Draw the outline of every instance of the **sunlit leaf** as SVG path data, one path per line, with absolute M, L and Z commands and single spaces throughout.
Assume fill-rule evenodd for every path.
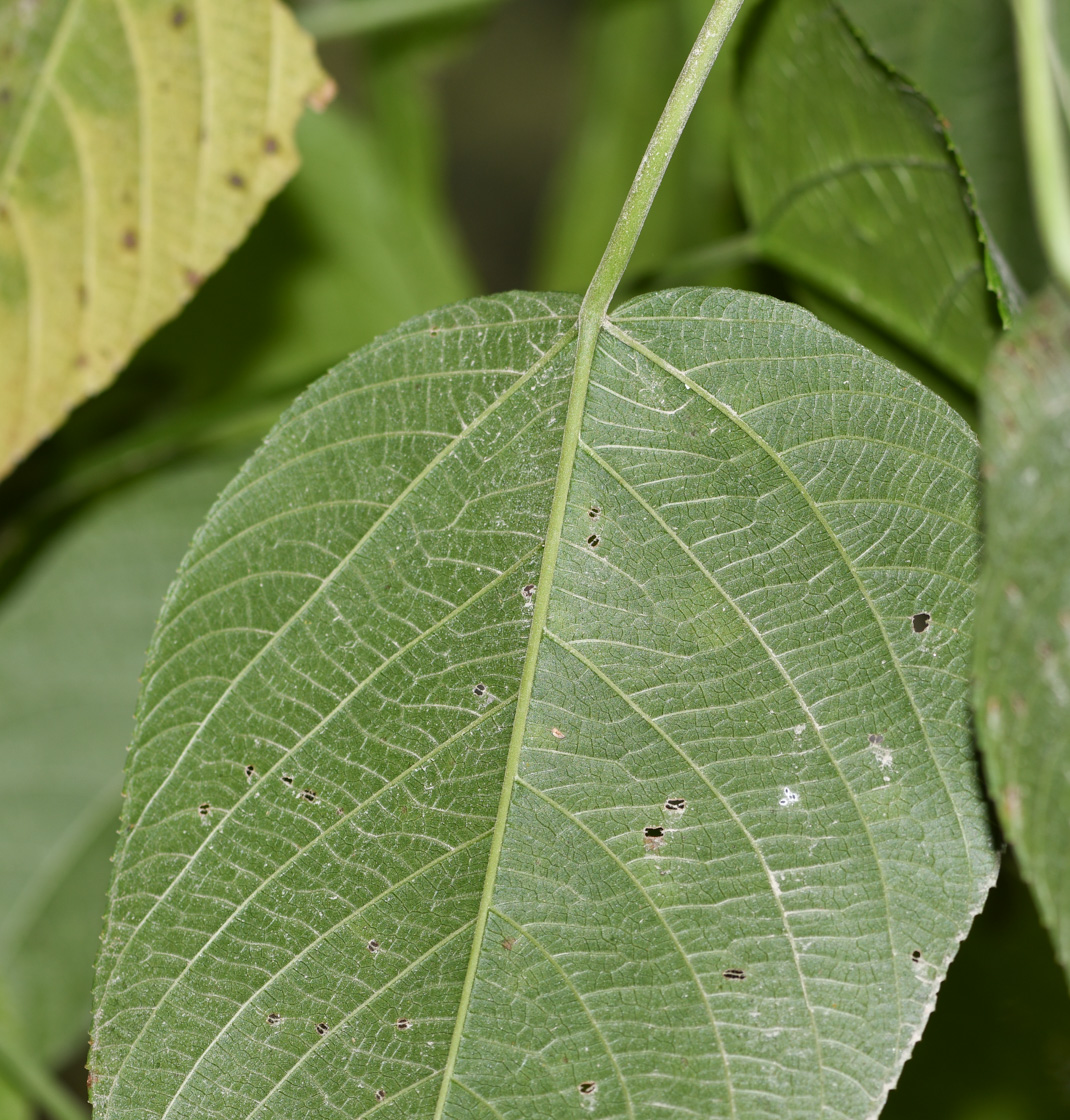
M 575 358 L 576 299 L 518 294 L 459 304 L 402 326 L 346 362 L 299 399 L 213 509 L 167 599 L 144 677 L 98 987 L 91 1062 L 100 1117 L 471 1117 L 594 1116 L 873 1117 L 931 1010 L 937 987 L 995 872 L 965 717 L 976 527 L 975 443 L 964 423 L 929 391 L 801 310 L 755 294 L 684 289 L 627 303 L 602 331 L 574 464 L 562 435 Z M 551 513 L 564 519 L 555 568 L 538 574 Z M 558 469 L 569 485 L 567 502 L 551 504 Z M 548 621 L 533 633 L 534 603 Z
M 236 244 L 298 164 L 292 133 L 306 98 L 327 96 L 310 41 L 277 0 L 146 0 L 120 4 L 107 0 L 45 0 L 0 6 L 0 49 L 6 70 L 0 103 L 0 473 L 5 473 L 79 401 L 108 385 L 141 340 L 179 309 Z

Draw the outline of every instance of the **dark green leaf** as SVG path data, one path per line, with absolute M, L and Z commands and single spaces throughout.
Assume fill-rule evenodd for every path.
M 767 258 L 844 303 L 968 386 L 975 386 L 999 327 L 996 303 L 986 284 L 986 271 L 992 276 L 958 165 L 928 104 L 863 50 L 832 0 L 776 0 L 758 22 L 742 81 L 737 152 L 740 191 Z
M 973 185 L 981 211 L 998 249 L 1007 257 L 1021 283 L 1033 290 L 1044 280 L 1046 268 L 1034 224 L 1022 140 L 1014 34 L 1010 3 L 1000 0 L 838 0 L 855 26 L 860 30 L 868 46 L 910 80 L 932 100 L 946 120 L 951 137 Z
M 977 720 L 990 791 L 1065 969 L 1070 970 L 1070 837 L 1070 573 L 1066 560 L 1070 544 L 1070 371 L 1070 308 L 1062 297 L 1049 291 L 1026 313 L 1014 335 L 997 350 L 985 382 L 982 423 L 986 461 L 986 554 L 979 596 L 977 661 Z
M 679 290 L 626 304 L 601 333 L 575 463 L 562 456 L 578 300 L 518 294 L 460 304 L 402 326 L 341 366 L 300 399 L 217 503 L 168 597 L 146 668 L 98 987 L 92 1063 L 101 1118 L 225 1115 L 231 1120 L 325 1116 L 470 1117 L 716 1115 L 750 1117 L 874 1116 L 931 1009 L 937 987 L 995 872 L 965 721 L 976 544 L 975 440 L 938 397 L 801 310 L 752 293 Z M 543 588 L 536 587 L 558 470 L 563 540 Z M 532 630 L 533 602 L 548 624 Z

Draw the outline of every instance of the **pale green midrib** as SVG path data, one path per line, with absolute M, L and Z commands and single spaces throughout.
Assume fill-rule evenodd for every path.
M 847 162 L 825 170 L 793 184 L 791 188 L 773 202 L 769 209 L 757 222 L 755 232 L 760 241 L 771 225 L 782 218 L 786 211 L 808 193 L 847 176 L 863 173 L 868 170 L 894 170 L 898 168 L 952 174 L 961 180 L 962 176 L 958 168 L 950 162 L 937 162 L 927 157 L 903 155 L 866 158 Z
M 39 114 L 48 88 L 50 84 L 81 4 L 83 0 L 68 0 L 68 5 L 56 28 L 56 32 L 34 79 L 33 86 L 6 158 L 0 170 L 0 200 L 5 200 L 10 188 L 10 181 L 21 161 L 22 156 Z
M 334 924 L 326 929 L 289 960 L 287 964 L 272 974 L 262 986 L 245 999 L 193 1064 L 162 1114 L 160 1120 L 165 1120 L 180 1101 L 183 1091 L 200 1068 L 202 1063 L 226 1032 L 246 1009 L 273 984 L 301 962 L 311 952 L 338 930 L 353 921 L 369 909 L 403 887 L 418 880 L 430 870 L 472 847 L 477 846 L 491 836 L 493 830 L 487 829 L 461 844 L 449 849 L 386 887 Z M 351 819 L 356 813 L 385 792 L 385 786 L 359 806 L 350 812 L 345 819 Z M 403 974 L 399 973 L 373 993 L 373 999 L 388 990 Z M 284 871 L 286 867 L 281 867 L 257 888 L 257 893 Z M 415 770 L 418 764 L 426 761 L 429 755 L 413 763 L 398 780 Z M 288 865 L 314 845 L 309 844 L 288 861 Z M 436 754 L 455 740 L 455 736 L 431 753 Z M 296 1063 L 280 1080 L 285 1080 L 297 1068 Z M 164 997 L 175 987 L 182 977 L 178 977 Z M 468 732 L 473 724 L 463 730 Z M 232 914 L 227 924 L 236 916 Z M 203 953 L 205 946 L 196 955 Z M 251 901 L 252 895 L 243 905 Z M 161 999 L 156 1006 L 163 1004 Z M 463 923 L 461 929 L 468 923 Z
M 367 541 L 418 485 L 493 413 L 552 360 L 574 338 L 575 328 L 565 333 L 527 370 L 509 386 L 449 444 L 433 457 L 372 524 L 353 547 L 323 580 L 320 586 L 276 632 L 272 639 L 263 646 L 227 687 L 206 715 L 170 769 L 168 775 L 148 800 L 133 824 L 139 823 L 166 787 L 212 717 L 237 686 L 283 634 L 289 631 L 359 551 Z M 106 978 L 100 981 L 101 990 L 105 990 L 135 936 L 166 896 L 166 892 L 152 905 L 128 936 L 122 948 L 116 955 Z M 116 886 L 125 868 L 125 857 L 128 847 L 124 842 L 119 849 L 109 900 L 114 903 Z M 175 594 L 176 583 L 168 594 L 164 610 Z M 153 682 L 151 676 L 144 686 L 145 695 Z M 212 829 L 204 843 L 214 836 L 216 829 Z
M 519 757 L 526 729 L 541 639 L 547 619 L 568 497 L 586 402 L 587 390 L 602 323 L 586 319 L 581 308 L 577 337 L 573 379 L 563 432 L 557 476 L 548 518 L 543 557 L 540 567 L 530 632 L 522 670 L 515 715 L 482 894 L 473 932 L 472 949 L 458 1004 L 455 1023 L 433 1120 L 442 1120 L 469 1008 L 500 861 L 508 812 L 519 767 Z
M 257 786 L 284 766 L 289 758 L 350 704 L 354 698 L 391 665 L 465 611 L 516 571 L 536 550 L 531 550 L 471 596 L 382 661 L 339 701 L 334 708 L 287 750 L 224 814 L 157 899 L 149 913 L 130 935 L 123 951 L 130 945 L 144 924 L 159 905 L 164 902 L 184 879 L 187 872 L 232 814 L 251 797 L 258 796 Z M 113 1078 L 117 1082 L 139 1042 L 154 1021 L 165 999 L 203 952 L 223 931 L 236 915 L 232 914 L 222 928 L 210 937 L 179 976 L 170 984 L 166 992 L 158 998 L 133 1042 L 129 1046 Z M 101 988 L 106 995 L 114 973 L 114 967 Z M 104 1000 L 103 995 L 99 1007 L 103 1012 Z M 102 1024 L 110 1023 L 109 1019 L 101 1020 Z M 342 822 L 333 822 L 332 829 Z M 248 898 L 238 910 L 248 904 Z M 315 842 L 322 838 L 322 832 Z
M 279 881 L 280 877 L 302 857 L 319 844 L 328 840 L 336 830 L 355 818 L 358 814 L 414 773 L 419 767 L 424 765 L 488 719 L 497 714 L 514 701 L 515 697 L 509 697 L 488 709 L 451 736 L 425 754 L 414 760 L 412 764 L 387 781 L 362 801 L 358 803 L 341 817 L 317 834 L 311 842 L 301 847 L 287 860 L 278 866 L 237 906 L 220 926 L 195 953 L 159 998 L 138 1035 L 130 1044 L 127 1053 L 114 1076 L 114 1081 L 118 1080 L 129 1058 L 133 1053 L 164 1003 L 201 957 L 253 903 L 263 890 Z M 321 935 L 302 950 L 282 969 L 271 977 L 271 983 L 326 935 Z M 255 789 L 259 784 L 274 773 L 285 761 L 291 752 L 258 778 L 251 789 Z M 204 1050 L 206 1054 L 243 1009 L 244 1005 Z M 347 921 L 377 901 L 379 895 L 343 919 Z M 445 856 L 421 866 L 413 875 L 425 871 Z M 248 791 L 227 813 L 224 821 L 249 795 Z M 472 841 L 468 841 L 445 854 L 450 855 L 467 847 Z M 392 885 L 386 893 L 397 889 L 406 882 L 407 878 Z M 491 834 L 489 830 L 476 839 L 482 839 Z M 185 1080 L 176 1092 L 175 1100 L 185 1084 Z M 307 734 L 314 734 L 318 727 Z M 106 1019 L 105 1024 L 112 1022 Z
M 375 992 L 341 1019 L 336 1026 L 332 1026 L 329 1033 L 318 1038 L 292 1067 L 283 1078 L 279 1079 L 271 1089 L 246 1116 L 244 1120 L 252 1120 L 263 1112 L 266 1105 L 288 1082 L 290 1077 L 305 1064 L 307 1060 L 339 1030 L 345 1027 L 358 1013 L 387 990 L 388 985 Z M 454 931 L 443 937 L 398 973 L 393 979 L 392 984 L 407 976 L 453 941 L 468 932 L 473 926 L 475 919 L 470 919 L 457 927 Z
M 592 1031 L 601 1043 L 614 1070 L 630 1120 L 635 1120 L 635 1110 L 628 1086 L 616 1056 L 596 1018 L 573 980 L 549 950 L 528 930 L 497 908 L 492 906 L 490 911 L 511 927 L 528 942 L 532 944 L 553 970 L 557 973 L 564 985 L 573 995 L 591 1026 Z M 521 780 L 521 784 L 528 785 Z
M 433 1120 L 442 1120 L 471 1000 L 502 849 L 508 813 L 517 776 L 542 635 L 547 620 L 568 497 L 579 442 L 592 366 L 611 302 L 630 261 L 650 209 L 689 116 L 743 0 L 715 0 L 661 114 L 602 257 L 580 305 L 572 387 L 562 438 L 561 455 L 547 527 L 545 546 L 519 692 L 517 708 L 498 808 L 498 815 L 467 969 L 459 1001 L 454 1028 Z

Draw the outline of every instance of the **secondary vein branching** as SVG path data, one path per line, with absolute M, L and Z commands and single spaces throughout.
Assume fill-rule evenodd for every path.
M 530 633 L 521 678 L 516 711 L 482 895 L 474 929 L 473 944 L 434 1116 L 438 1120 L 443 1116 L 463 1033 L 492 899 L 529 710 L 540 646 L 546 623 L 568 498 L 595 353 L 608 309 L 632 256 L 644 224 L 690 114 L 744 0 L 715 0 L 661 115 L 603 255 L 580 307 L 573 377 L 554 492 L 549 515 Z

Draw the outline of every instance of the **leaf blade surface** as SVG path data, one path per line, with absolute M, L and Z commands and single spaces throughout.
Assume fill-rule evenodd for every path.
M 1028 310 L 1012 336 L 996 351 L 986 379 L 981 422 L 986 452 L 986 554 L 979 591 L 976 708 L 980 742 L 991 793 L 1065 972 L 1070 970 L 1070 888 L 1060 855 L 1068 841 L 1065 810 L 1067 761 L 1066 734 L 1067 671 L 1066 630 L 1069 593 L 1066 575 L 1066 435 L 1069 404 L 1066 388 L 1070 359 L 1070 312 L 1063 297 L 1048 289 Z
M 304 103 L 325 81 L 308 40 L 281 4 L 244 0 L 241 5 L 166 3 L 156 0 L 54 0 L 42 5 L 7 5 L 0 17 L 0 40 L 13 60 L 12 83 L 0 109 L 0 396 L 0 471 L 5 473 L 77 403 L 110 383 L 138 343 L 178 310 L 244 235 L 267 201 L 297 168 L 293 131 Z
M 759 25 L 742 80 L 736 150 L 739 189 L 767 259 L 840 300 L 970 388 L 975 387 L 1000 327 L 990 284 L 997 284 L 995 269 L 981 241 L 964 178 L 931 107 L 865 51 L 835 4 L 822 0 L 780 0 Z
M 361 1114 L 420 1116 L 650 1116 L 669 1105 L 714 1116 L 798 1115 L 874 1116 L 929 1011 L 939 979 L 986 891 L 994 865 L 964 723 L 970 573 L 976 549 L 973 441 L 964 425 L 923 388 L 798 309 L 747 293 L 678 291 L 627 304 L 600 338 L 551 589 L 535 588 L 574 360 L 575 300 L 517 294 L 452 307 L 389 335 L 311 390 L 225 495 L 198 539 L 167 605 L 147 671 L 96 1009 L 97 1105 L 106 1116 Z M 512 726 L 535 594 L 551 596 L 525 723 Z M 501 841 L 493 835 L 512 736 L 521 743 Z M 919 602 L 940 604 L 927 637 L 912 630 Z

